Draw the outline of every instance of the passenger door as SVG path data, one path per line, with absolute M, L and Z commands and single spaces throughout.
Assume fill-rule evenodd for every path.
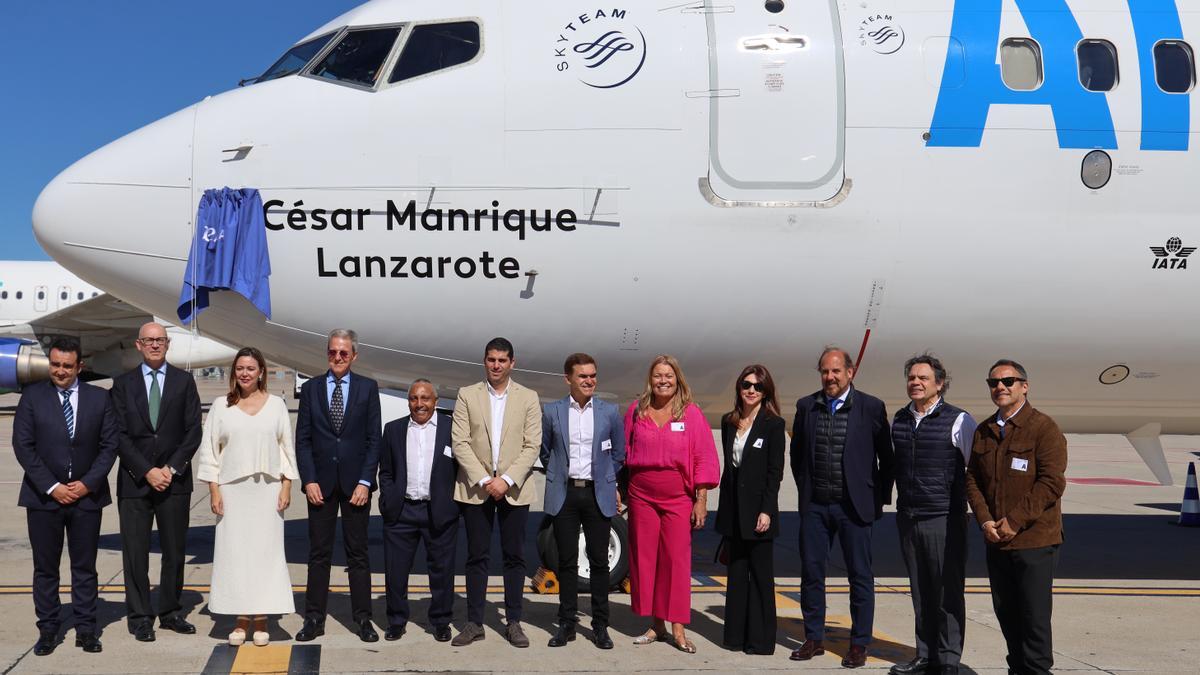
M 765 3 L 761 0 L 722 0 L 720 7 L 707 0 L 705 8 L 709 47 L 709 200 L 720 205 L 753 206 L 809 205 L 831 200 L 843 189 L 845 97 L 843 82 L 844 65 L 839 17 L 835 0 L 789 0 Z

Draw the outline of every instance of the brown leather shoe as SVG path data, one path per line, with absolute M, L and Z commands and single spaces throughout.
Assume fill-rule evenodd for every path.
M 806 661 L 825 653 L 822 640 L 806 640 L 799 649 L 794 650 L 789 659 L 796 661 Z
M 856 668 L 864 666 L 866 662 L 866 650 L 865 646 L 857 645 L 851 645 L 849 650 L 842 660 L 841 665 L 845 668 Z

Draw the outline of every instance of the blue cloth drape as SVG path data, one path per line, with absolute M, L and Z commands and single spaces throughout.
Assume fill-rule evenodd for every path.
M 189 323 L 209 305 L 209 291 L 233 290 L 246 298 L 269 319 L 271 315 L 269 277 L 271 273 L 262 200 L 258 190 L 225 188 L 205 190 L 199 204 L 194 237 L 184 278 L 177 314 L 184 324 Z

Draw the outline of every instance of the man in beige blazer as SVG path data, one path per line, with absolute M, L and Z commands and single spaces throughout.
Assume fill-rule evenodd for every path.
M 529 506 L 534 500 L 534 484 L 528 481 L 541 444 L 541 411 L 537 393 L 509 379 L 515 363 L 513 344 L 501 336 L 488 342 L 485 348 L 486 381 L 460 389 L 453 414 L 452 439 L 453 453 L 459 467 L 454 499 L 461 504 L 468 541 L 466 568 L 468 622 L 452 642 L 452 646 L 463 646 L 484 638 L 483 621 L 493 523 L 498 517 L 503 555 L 506 638 L 514 647 L 529 647 L 529 641 L 520 627 L 525 571 L 523 552 Z

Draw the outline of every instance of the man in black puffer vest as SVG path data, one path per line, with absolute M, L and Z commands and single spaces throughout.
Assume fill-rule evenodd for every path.
M 882 505 L 891 501 L 893 451 L 884 402 L 850 386 L 856 369 L 851 356 L 842 348 L 826 347 L 817 363 L 823 389 L 798 401 L 791 445 L 791 467 L 798 487 L 801 522 L 800 547 L 802 562 L 801 603 L 805 626 L 805 643 L 791 654 L 792 660 L 804 661 L 824 653 L 826 564 L 834 536 L 839 536 L 850 585 L 851 645 L 841 664 L 849 669 L 864 665 L 873 627 L 874 599 L 871 547 L 872 523 L 882 515 Z
M 906 361 L 907 393 L 912 402 L 897 412 L 892 425 L 898 499 L 897 509 L 901 551 L 909 576 L 914 613 L 917 654 L 911 662 L 891 667 L 890 675 L 936 674 L 958 674 L 965 628 L 964 580 L 965 576 L 967 519 L 966 515 L 965 468 L 976 424 L 969 414 L 943 400 L 950 378 L 939 359 L 927 353 Z

